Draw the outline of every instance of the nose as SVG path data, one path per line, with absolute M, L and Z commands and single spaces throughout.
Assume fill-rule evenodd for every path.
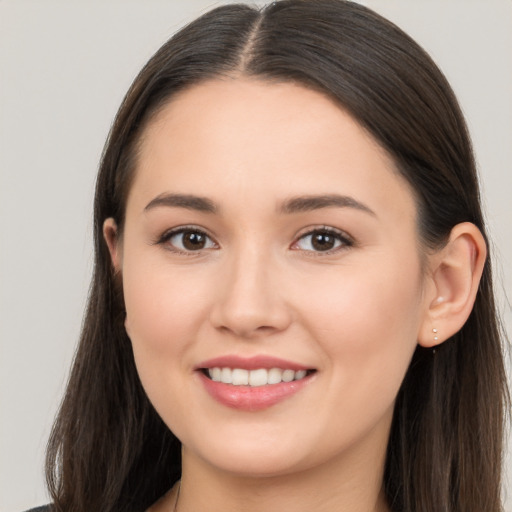
M 217 298 L 211 312 L 211 322 L 216 329 L 229 333 L 239 338 L 251 339 L 274 334 L 285 330 L 290 324 L 292 320 L 291 309 L 285 298 L 285 288 L 282 281 L 279 277 L 279 270 L 268 255 L 252 253 L 241 254 L 225 262 L 225 267 L 218 276 Z

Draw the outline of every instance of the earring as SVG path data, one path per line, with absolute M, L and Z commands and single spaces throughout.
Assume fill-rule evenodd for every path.
M 437 337 L 438 330 L 435 328 L 433 328 L 432 331 L 434 335 L 434 340 L 437 341 L 438 341 L 438 335 Z

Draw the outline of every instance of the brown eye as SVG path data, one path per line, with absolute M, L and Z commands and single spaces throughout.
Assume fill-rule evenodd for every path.
M 300 249 L 305 251 L 320 252 L 326 252 L 338 249 L 339 248 L 351 246 L 352 244 L 351 240 L 344 236 L 339 232 L 328 229 L 318 229 L 320 230 L 315 230 L 302 236 L 295 245 Z
M 208 235 L 201 231 L 192 229 L 179 229 L 166 234 L 163 241 L 170 245 L 173 250 L 184 252 L 200 251 L 201 250 L 215 248 L 216 244 L 211 239 Z
M 195 232 L 187 232 L 182 234 L 182 243 L 184 247 L 188 250 L 194 250 L 203 249 L 206 243 L 206 238 L 203 234 Z
M 335 237 L 329 234 L 321 233 L 317 233 L 312 235 L 311 242 L 312 247 L 316 250 L 321 251 L 329 250 L 334 248 L 336 241 Z

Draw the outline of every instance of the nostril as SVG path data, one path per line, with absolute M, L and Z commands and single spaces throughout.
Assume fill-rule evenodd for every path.
M 223 325 L 218 328 L 223 332 L 241 339 L 252 339 L 259 338 L 272 335 L 280 330 L 276 327 L 268 326 L 258 326 L 254 328 L 243 326 L 230 324 L 229 326 Z

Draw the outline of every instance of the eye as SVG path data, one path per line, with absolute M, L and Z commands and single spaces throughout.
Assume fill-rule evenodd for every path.
M 217 244 L 204 232 L 196 228 L 182 227 L 165 232 L 157 243 L 162 244 L 167 244 L 170 248 L 172 250 L 179 253 L 186 253 L 195 252 L 203 250 L 217 248 Z
M 319 228 L 302 235 L 294 244 L 291 248 L 297 248 L 304 251 L 321 252 L 329 253 L 341 248 L 353 246 L 353 242 L 350 238 L 339 231 L 331 228 Z

